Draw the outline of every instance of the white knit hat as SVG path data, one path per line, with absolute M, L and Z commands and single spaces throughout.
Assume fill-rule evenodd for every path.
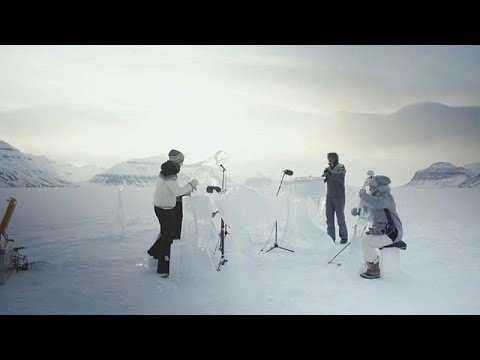
M 169 152 L 168 157 L 169 155 L 169 160 L 175 163 L 180 163 L 184 161 L 184 157 L 183 153 L 177 150 L 173 149 Z
M 370 179 L 369 181 L 369 185 L 372 186 L 377 187 L 387 185 L 389 185 L 391 182 L 390 178 L 389 178 L 386 176 L 381 175 L 377 175 Z

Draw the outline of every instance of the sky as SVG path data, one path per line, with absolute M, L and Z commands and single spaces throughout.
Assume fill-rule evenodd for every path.
M 326 152 L 336 151 L 347 168 L 347 183 L 359 185 L 368 169 L 391 176 L 393 186 L 405 183 L 419 170 L 439 161 L 448 161 L 458 165 L 480 161 L 480 120 L 478 108 L 480 104 L 480 46 L 179 46 L 0 46 L 0 139 L 25 152 L 79 165 L 94 164 L 108 167 L 125 160 L 166 154 L 172 147 L 186 153 L 185 164 L 203 160 L 222 150 L 228 154 L 232 171 L 245 176 L 258 175 L 276 176 L 289 167 L 299 176 L 320 176 L 327 163 Z M 402 112 L 405 107 L 424 102 L 448 105 L 440 110 L 434 106 L 422 108 L 409 117 Z

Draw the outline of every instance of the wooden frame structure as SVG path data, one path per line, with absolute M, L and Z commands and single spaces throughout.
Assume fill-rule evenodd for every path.
M 10 240 L 6 232 L 7 229 L 14 212 L 17 202 L 15 198 L 12 197 L 6 201 L 10 202 L 9 203 L 0 226 L 0 285 L 5 284 L 12 272 L 11 261 L 11 257 L 13 253 L 13 240 Z

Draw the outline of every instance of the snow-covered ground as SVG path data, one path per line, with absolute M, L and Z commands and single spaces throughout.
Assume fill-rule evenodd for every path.
M 269 203 L 262 200 L 271 195 L 273 191 L 255 192 L 245 187 L 232 192 L 223 209 L 233 228 L 226 240 L 226 254 L 229 261 L 218 272 L 206 262 L 200 271 L 176 277 L 174 271 L 169 279 L 162 279 L 156 273 L 156 262 L 145 253 L 156 238 L 159 228 L 151 203 L 153 187 L 126 187 L 120 193 L 118 188 L 86 184 L 75 188 L 0 188 L 1 217 L 6 207 L 5 198 L 14 197 L 19 201 L 8 231 L 9 235 L 30 259 L 48 262 L 34 264 L 27 270 L 12 274 L 7 283 L 0 287 L 0 314 L 480 314 L 480 248 L 479 235 L 480 189 L 427 189 L 401 188 L 392 190 L 404 227 L 404 239 L 409 248 L 401 253 L 401 275 L 392 279 L 366 280 L 361 278 L 344 262 L 343 267 L 327 263 L 342 247 L 332 243 L 325 234 L 325 216 L 323 210 L 309 203 L 310 227 L 301 228 L 311 235 L 299 240 L 292 236 L 283 236 L 288 214 L 298 216 L 289 220 L 292 227 L 305 209 L 295 208 L 296 201 L 290 200 L 287 211 L 288 187 L 280 197 Z M 190 206 L 196 199 L 186 199 L 183 238 L 173 251 L 180 251 L 189 243 L 195 231 L 209 228 L 205 222 L 196 227 Z M 269 237 L 276 216 L 278 217 L 279 245 L 295 249 L 294 253 L 275 248 L 266 254 L 260 251 Z M 358 189 L 349 188 L 347 192 L 347 222 L 350 232 L 354 222 L 349 210 L 358 203 Z M 206 248 L 212 253 L 216 238 Z M 314 232 L 312 222 L 321 230 Z M 199 263 L 207 258 L 200 254 Z M 217 251 L 213 261 L 219 260 Z M 264 220 L 258 216 L 266 213 Z

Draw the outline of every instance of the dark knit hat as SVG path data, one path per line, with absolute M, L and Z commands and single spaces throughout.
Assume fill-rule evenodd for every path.
M 184 161 L 184 157 L 183 153 L 177 150 L 173 149 L 169 152 L 168 157 L 169 155 L 169 160 L 175 163 L 180 163 Z
M 327 158 L 331 158 L 330 157 L 337 161 L 339 160 L 339 158 L 338 154 L 334 152 L 331 152 L 327 154 Z

